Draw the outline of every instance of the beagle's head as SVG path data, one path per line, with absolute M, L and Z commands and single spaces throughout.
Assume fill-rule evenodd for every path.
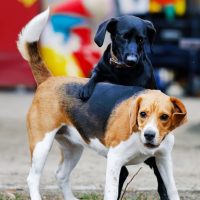
M 168 96 L 161 92 L 157 90 L 150 90 L 144 94 L 139 95 L 135 100 L 131 109 L 130 114 L 130 127 L 132 131 L 139 131 L 141 134 L 140 138 L 142 142 L 145 146 L 153 148 L 159 146 L 162 141 L 168 133 L 174 129 L 187 121 L 187 112 L 185 107 L 181 101 L 177 98 Z

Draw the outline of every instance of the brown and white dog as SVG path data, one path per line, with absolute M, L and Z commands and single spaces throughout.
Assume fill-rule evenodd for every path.
M 99 83 L 88 101 L 84 102 L 79 99 L 79 90 L 89 79 L 58 77 L 53 77 L 46 67 L 39 53 L 38 46 L 38 41 L 41 33 L 47 21 L 50 12 L 47 10 L 31 20 L 19 36 L 18 47 L 22 55 L 30 64 L 34 76 L 38 86 L 31 106 L 27 116 L 27 125 L 29 137 L 29 142 L 32 162 L 30 172 L 27 180 L 32 200 L 41 200 L 39 189 L 39 184 L 42 171 L 48 154 L 51 148 L 54 138 L 59 142 L 62 155 L 61 162 L 56 173 L 59 186 L 63 193 L 65 200 L 76 200 L 70 188 L 69 177 L 71 172 L 79 160 L 84 147 L 88 147 L 96 151 L 100 154 L 107 158 L 107 168 L 104 200 L 116 200 L 118 196 L 118 192 L 119 174 L 122 166 L 127 165 L 137 164 L 142 162 L 151 156 L 155 156 L 157 165 L 166 186 L 167 192 L 170 200 L 178 200 L 179 196 L 175 184 L 173 175 L 171 153 L 174 143 L 174 135 L 170 132 L 185 122 L 187 117 L 185 108 L 183 104 L 179 99 L 168 96 L 157 90 L 146 90 L 142 88 L 116 85 L 105 83 Z

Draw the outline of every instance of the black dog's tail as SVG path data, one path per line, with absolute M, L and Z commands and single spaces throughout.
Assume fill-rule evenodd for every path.
M 50 72 L 47 68 L 40 55 L 38 46 L 38 42 L 41 34 L 48 20 L 49 14 L 49 9 L 47 9 L 47 10 L 36 16 L 25 26 L 19 35 L 19 37 L 17 43 L 18 50 L 19 50 L 23 58 L 29 62 L 31 69 L 37 84 L 38 85 L 45 81 L 48 78 L 52 76 Z

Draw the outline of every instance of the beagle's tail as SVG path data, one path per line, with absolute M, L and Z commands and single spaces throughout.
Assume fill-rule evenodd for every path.
M 40 36 L 48 20 L 49 14 L 49 7 L 47 10 L 34 17 L 28 24 L 24 27 L 19 35 L 17 43 L 18 50 L 19 50 L 23 58 L 29 62 L 32 72 L 37 84 L 38 85 L 45 81 L 45 80 L 51 76 L 52 76 L 50 72 L 43 61 L 39 52 L 38 43 Z

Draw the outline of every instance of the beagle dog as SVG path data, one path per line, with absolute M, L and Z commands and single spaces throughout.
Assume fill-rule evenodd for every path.
M 57 170 L 56 175 L 59 187 L 62 191 L 65 200 L 73 200 L 77 199 L 73 194 L 70 187 L 69 177 L 71 172 L 78 162 L 85 147 L 91 148 L 98 153 L 107 158 L 107 165 L 105 189 L 104 200 L 116 200 L 118 197 L 118 190 L 119 176 L 122 166 L 137 164 L 143 162 L 150 157 L 155 156 L 157 166 L 166 186 L 167 193 L 170 200 L 179 200 L 179 196 L 176 187 L 173 175 L 171 152 L 174 144 L 174 135 L 170 132 L 185 122 L 187 117 L 186 108 L 180 100 L 174 97 L 170 97 L 157 90 L 149 90 L 139 87 L 116 85 L 108 83 L 98 83 L 91 97 L 87 102 L 83 102 L 79 97 L 80 88 L 87 83 L 88 79 L 78 78 L 53 77 L 48 70 L 39 53 L 38 42 L 41 33 L 48 19 L 49 11 L 47 10 L 31 20 L 19 36 L 18 44 L 18 48 L 22 55 L 29 63 L 37 84 L 37 89 L 31 106 L 27 115 L 27 127 L 28 131 L 31 156 L 31 166 L 27 181 L 30 192 L 31 200 L 41 200 L 41 196 L 39 190 L 40 177 L 48 154 L 51 148 L 54 139 L 56 139 L 60 145 L 61 153 L 62 158 Z

